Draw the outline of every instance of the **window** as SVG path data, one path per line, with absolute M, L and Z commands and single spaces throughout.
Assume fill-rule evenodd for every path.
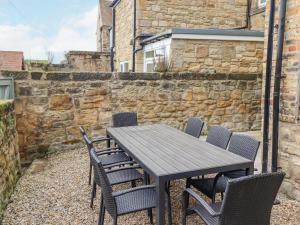
M 154 50 L 146 51 L 145 54 L 144 67 L 145 65 L 145 72 L 154 72 L 156 68 L 157 64 L 166 62 L 167 56 L 166 47 L 162 47 Z
M 150 72 L 159 71 L 166 67 L 168 63 L 169 53 L 170 49 L 171 39 L 169 38 L 170 39 L 165 39 L 145 46 L 144 51 L 144 72 Z
M 120 72 L 129 72 L 129 63 L 127 62 L 121 62 L 120 65 Z
M 14 80 L 12 78 L 9 78 L 5 79 L 0 79 L 0 99 L 14 99 Z
M 261 8 L 265 7 L 266 5 L 266 0 L 258 0 L 258 7 Z

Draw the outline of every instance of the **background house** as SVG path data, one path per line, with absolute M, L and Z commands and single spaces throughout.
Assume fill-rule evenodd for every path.
M 222 1 L 218 0 L 210 1 L 180 1 L 175 0 L 169 1 L 155 0 L 116 0 L 111 3 L 112 11 L 112 23 L 111 44 L 113 55 L 114 71 L 125 71 L 150 72 L 157 69 L 158 63 L 167 62 L 159 69 L 166 70 L 185 70 L 200 71 L 207 70 L 211 72 L 251 72 L 262 71 L 263 44 L 264 16 L 264 0 L 248 1 L 235 1 L 234 5 L 231 0 Z M 213 29 L 214 34 L 207 34 L 207 29 Z M 233 30 L 231 34 L 226 33 L 228 29 Z M 248 46 L 249 51 L 240 46 Z M 100 8 L 104 3 L 100 0 Z
M 23 52 L 13 51 L 0 51 L 0 70 L 6 70 L 19 71 L 24 69 L 24 59 Z
M 278 165 L 287 173 L 287 175 L 282 187 L 283 191 L 290 197 L 299 201 L 300 201 L 300 133 L 299 118 L 300 80 L 300 56 L 300 35 L 299 37 L 300 29 L 300 16 L 299 12 L 300 8 L 300 1 L 296 0 L 287 0 L 287 9 L 285 25 L 285 39 L 283 53 L 283 62 L 281 87 L 280 106 L 279 140 L 279 161 Z M 275 29 L 274 40 L 274 44 L 273 67 L 275 68 L 276 53 L 277 47 L 277 29 Z M 280 0 L 275 0 L 276 8 L 275 23 L 278 23 L 278 9 L 280 4 Z M 266 10 L 266 29 L 268 29 L 268 24 L 269 10 Z M 273 96 L 273 88 L 274 80 L 272 80 L 271 97 Z M 267 38 L 266 36 L 265 46 L 265 50 L 267 50 Z M 274 70 L 271 77 L 274 78 Z M 266 9 L 270 9 L 268 4 Z

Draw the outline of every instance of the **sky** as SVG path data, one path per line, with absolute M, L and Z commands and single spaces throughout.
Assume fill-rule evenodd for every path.
M 64 55 L 67 51 L 74 50 L 96 51 L 96 36 L 97 14 L 98 0 L 52 0 L 48 1 L 42 0 L 0 0 L 0 50 L 19 51 L 23 51 L 26 59 L 46 59 L 49 52 L 54 56 L 54 62 L 59 62 L 64 59 Z

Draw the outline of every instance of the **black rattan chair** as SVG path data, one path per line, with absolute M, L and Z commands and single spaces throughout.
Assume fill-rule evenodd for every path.
M 96 187 L 97 185 L 101 187 L 101 183 L 99 177 L 97 173 L 98 167 L 99 167 L 104 170 L 107 176 L 109 184 L 112 186 L 129 182 L 133 183 L 135 188 L 135 182 L 140 180 L 140 181 L 144 180 L 142 174 L 136 169 L 141 169 L 141 167 L 135 164 L 131 161 L 127 162 L 123 162 L 109 165 L 110 166 L 103 166 L 97 155 L 97 153 L 93 147 L 91 150 L 91 159 L 94 169 L 94 174 L 93 189 L 91 199 L 91 208 L 93 205 L 93 199 L 95 198 L 96 192 Z M 96 156 L 97 158 L 97 165 L 94 163 L 93 165 L 93 160 L 92 155 Z M 101 198 L 101 202 L 100 209 L 103 208 L 103 201 Z
M 229 181 L 227 186 L 224 200 L 221 202 L 209 204 L 191 189 L 186 189 L 183 194 L 183 220 L 182 224 L 186 225 L 186 218 L 188 214 L 197 213 L 207 225 L 269 225 L 270 221 L 271 213 L 274 202 L 285 175 L 285 174 L 281 172 L 279 173 L 267 174 L 251 176 L 234 179 Z M 189 196 L 193 197 L 197 201 L 197 205 L 195 207 L 188 209 L 188 200 Z
M 101 189 L 102 193 L 101 198 L 101 202 L 103 203 L 100 208 L 98 225 L 103 225 L 104 223 L 105 211 L 107 210 L 113 219 L 113 224 L 117 225 L 118 217 L 123 215 L 145 210 L 147 210 L 150 218 L 150 222 L 153 223 L 152 213 L 152 209 L 156 207 L 156 193 L 154 185 L 148 185 L 129 189 L 116 192 L 113 192 L 111 184 L 109 179 L 109 175 L 112 171 L 105 171 L 100 162 L 95 151 L 92 148 L 91 154 L 91 158 L 94 170 L 95 176 L 95 180 L 101 184 Z M 126 166 L 125 168 L 120 169 L 127 170 Z
M 206 141 L 207 142 L 218 147 L 223 148 L 221 149 L 226 149 L 227 147 L 232 134 L 232 132 L 226 128 L 221 126 L 211 126 Z
M 194 117 L 189 119 L 188 118 L 187 124 L 185 129 L 185 133 L 186 133 L 194 137 L 199 138 L 201 134 L 204 124 L 204 123 L 200 118 Z
M 132 112 L 120 112 L 122 113 L 117 113 L 112 116 L 112 123 L 113 127 L 121 127 L 132 126 L 136 126 L 138 125 L 137 114 L 138 113 Z
M 126 161 L 130 161 L 130 160 L 129 156 L 125 154 L 125 152 L 117 147 L 113 147 L 111 148 L 103 149 L 99 151 L 96 152 L 99 158 L 99 159 L 104 166 L 112 164 Z M 95 147 L 94 146 L 90 139 L 85 135 L 84 138 L 85 143 L 86 143 L 89 154 L 91 149 Z
M 238 170 L 236 171 L 232 171 L 224 173 L 219 173 L 215 178 L 195 179 L 188 179 L 187 183 L 187 187 L 193 186 L 194 187 L 212 199 L 213 202 L 215 202 L 215 197 L 216 193 L 221 193 L 222 195 L 226 188 L 227 184 L 230 179 L 246 176 L 246 170 Z M 246 158 L 254 162 L 256 157 L 260 142 L 256 140 L 249 136 L 237 134 L 233 134 L 231 138 L 228 149 L 231 152 Z
M 88 142 L 84 139 L 84 135 L 85 136 L 89 137 L 88 136 L 84 128 L 82 127 L 80 127 L 80 132 L 87 146 L 87 147 L 91 144 L 96 143 L 107 142 L 107 146 L 109 149 L 110 145 L 110 142 L 112 139 L 108 137 L 102 137 L 94 139 L 89 139 L 88 137 L 89 141 Z M 88 181 L 89 186 L 91 183 L 91 179 L 92 165 L 90 160 L 89 170 Z

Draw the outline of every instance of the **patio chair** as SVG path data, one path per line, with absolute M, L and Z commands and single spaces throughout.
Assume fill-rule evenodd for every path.
M 138 124 L 137 117 L 137 113 L 135 112 L 120 112 L 122 113 L 117 113 L 112 116 L 112 121 L 113 127 L 120 127 L 133 126 L 137 126 Z
M 112 147 L 114 148 L 108 148 L 98 151 L 97 154 L 100 159 L 100 160 L 104 166 L 120 162 L 128 161 L 132 160 L 124 153 L 124 151 L 116 147 Z M 87 135 L 84 135 L 83 138 L 86 144 L 89 155 L 90 157 L 90 150 L 94 147 L 93 142 L 89 139 Z M 91 160 L 90 158 L 89 177 L 89 184 L 91 184 L 91 179 L 92 167 Z
M 193 186 L 207 196 L 212 199 L 212 202 L 215 202 L 215 197 L 217 193 L 221 193 L 222 197 L 226 189 L 227 184 L 230 179 L 246 176 L 246 170 L 238 170 L 234 171 L 216 174 L 215 178 L 195 179 L 188 179 L 187 187 Z M 250 160 L 254 163 L 260 143 L 260 142 L 256 140 L 249 136 L 237 134 L 233 134 L 231 138 L 228 149 L 231 152 L 241 156 Z
M 221 149 L 226 149 L 227 147 L 232 134 L 232 132 L 226 128 L 221 126 L 211 126 L 206 141 L 207 142 L 218 147 L 223 148 Z
M 204 124 L 204 122 L 199 118 L 194 117 L 189 119 L 188 118 L 187 124 L 185 129 L 185 133 L 186 133 L 194 137 L 199 138 L 201 134 Z
M 123 215 L 145 210 L 148 210 L 149 215 L 151 224 L 153 223 L 152 213 L 152 209 L 156 207 L 156 191 L 154 185 L 149 185 L 128 189 L 116 192 L 113 192 L 111 183 L 110 178 L 110 174 L 115 172 L 109 171 L 105 171 L 95 151 L 92 148 L 91 153 L 91 157 L 94 170 L 95 174 L 95 181 L 100 184 L 102 192 L 98 224 L 103 225 L 104 223 L 105 211 L 107 210 L 110 215 L 113 219 L 113 224 L 117 225 L 118 217 Z M 124 170 L 128 169 L 125 167 L 120 169 L 117 171 Z
M 197 213 L 207 225 L 269 225 L 270 221 L 271 212 L 273 204 L 283 180 L 285 174 L 279 171 L 278 173 L 255 175 L 230 180 L 226 188 L 226 193 L 223 202 L 209 204 L 191 189 L 186 189 L 183 193 L 182 224 L 186 225 L 186 218 L 188 214 Z M 188 200 L 189 196 L 193 197 L 197 203 L 195 207 L 188 209 Z

